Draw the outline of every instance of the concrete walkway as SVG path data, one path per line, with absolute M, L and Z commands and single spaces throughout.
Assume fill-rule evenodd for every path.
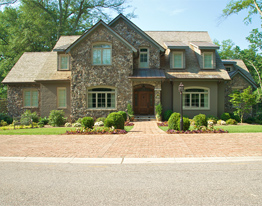
M 152 121 L 146 122 L 136 122 L 132 131 L 125 135 L 19 135 L 0 135 L 0 157 L 34 157 L 79 158 L 166 158 L 187 158 L 226 157 L 262 157 L 262 133 L 230 134 L 187 134 L 173 135 L 167 134 L 158 128 L 156 122 Z

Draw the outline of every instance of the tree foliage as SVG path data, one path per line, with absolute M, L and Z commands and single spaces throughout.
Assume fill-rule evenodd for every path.
M 82 33 L 96 23 L 100 18 L 107 22 L 111 19 L 112 10 L 118 13 L 125 11 L 129 6 L 126 6 L 126 0 L 0 0 L 0 5 L 5 6 L 3 10 L 0 10 L 0 82 L 2 81 L 7 74 L 24 52 L 30 52 L 51 51 L 56 42 L 61 35 L 76 35 Z M 0 84 L 0 98 L 6 97 L 6 88 L 4 85 Z M 125 15 L 129 18 L 135 17 L 134 16 L 133 12 Z M 15 6 L 12 5 L 16 2 Z

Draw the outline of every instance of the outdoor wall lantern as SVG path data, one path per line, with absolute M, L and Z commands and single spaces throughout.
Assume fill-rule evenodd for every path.
M 181 117 L 180 122 L 180 131 L 184 130 L 183 129 L 183 97 L 184 85 L 181 83 L 183 82 L 181 82 L 178 89 L 180 94 L 180 113 Z

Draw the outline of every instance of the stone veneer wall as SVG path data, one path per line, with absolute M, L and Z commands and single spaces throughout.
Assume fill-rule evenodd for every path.
M 27 110 L 31 110 L 31 112 L 37 112 L 38 115 L 40 115 L 40 92 L 40 85 L 36 84 L 15 84 L 13 85 L 8 85 L 7 95 L 8 107 L 8 114 L 13 117 L 14 116 L 20 116 Z M 23 89 L 29 89 L 32 88 L 37 88 L 39 93 L 39 97 L 38 108 L 24 108 L 23 105 Z
M 158 48 L 157 48 L 150 42 L 142 36 L 136 31 L 128 25 L 121 19 L 114 23 L 112 27 L 116 32 L 122 36 L 133 46 L 139 51 L 139 48 L 142 47 L 148 47 L 149 49 L 149 68 L 160 68 L 160 52 Z M 135 57 L 134 58 L 134 69 L 139 68 L 139 55 Z
M 88 116 L 98 117 L 107 116 L 110 112 L 122 110 L 125 111 L 128 103 L 132 103 L 132 87 L 131 82 L 128 78 L 133 73 L 133 51 L 125 45 L 102 25 L 93 32 L 75 47 L 71 50 L 72 62 L 72 70 L 71 93 L 71 116 L 73 121 L 81 117 Z M 116 100 L 117 108 L 113 110 L 101 109 L 87 109 L 87 88 L 97 86 L 107 87 L 107 86 L 116 88 Z M 112 64 L 107 66 L 99 65 L 92 65 L 92 43 L 105 42 L 112 44 Z
M 232 113 L 234 110 L 231 103 L 229 101 L 231 98 L 229 96 L 233 91 L 235 86 L 235 88 L 238 88 L 245 89 L 249 86 L 252 86 L 239 74 L 237 74 L 237 75 L 233 77 L 231 81 L 229 81 L 225 82 L 225 112 Z

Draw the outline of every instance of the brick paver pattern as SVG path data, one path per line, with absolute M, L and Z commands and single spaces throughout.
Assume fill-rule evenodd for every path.
M 256 156 L 262 156 L 262 133 L 220 134 L 168 134 L 158 128 L 155 121 L 148 121 L 144 122 L 136 122 L 134 127 L 127 135 L 0 135 L 0 156 L 31 157 L 63 157 L 98 158 L 102 157 L 111 158 L 144 158 L 183 157 L 233 157 Z

